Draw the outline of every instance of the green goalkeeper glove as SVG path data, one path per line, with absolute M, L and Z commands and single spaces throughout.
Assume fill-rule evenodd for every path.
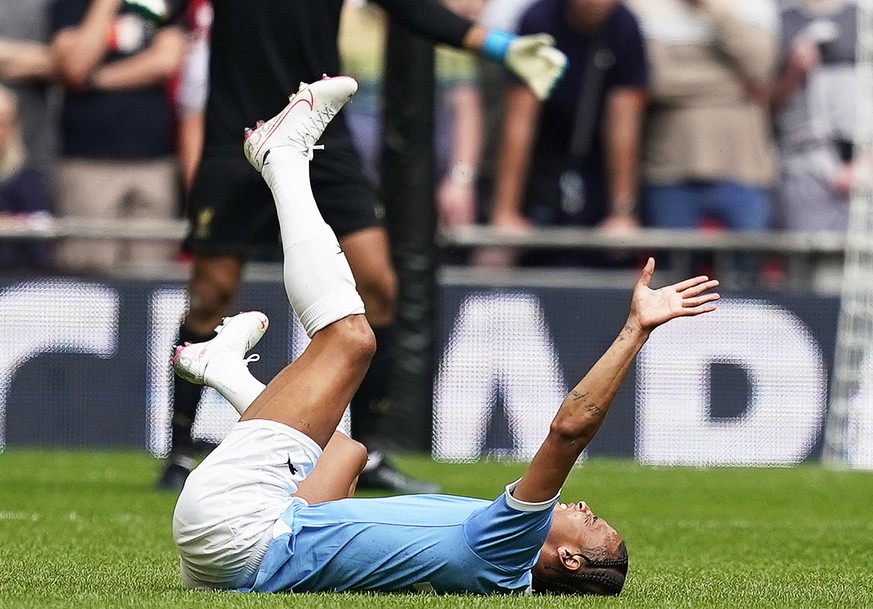
M 491 31 L 483 43 L 482 52 L 492 60 L 502 63 L 523 80 L 540 100 L 545 100 L 564 73 L 567 63 L 567 59 L 563 52 L 554 47 L 554 38 L 547 34 L 538 34 L 521 36 L 499 31 Z

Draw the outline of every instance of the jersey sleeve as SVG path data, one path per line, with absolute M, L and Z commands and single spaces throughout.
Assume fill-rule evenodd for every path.
M 434 0 L 374 0 L 380 5 L 392 16 L 417 33 L 434 41 L 457 47 L 461 47 L 465 35 L 474 23 L 454 13 Z
M 553 508 L 557 502 L 558 496 L 548 501 L 540 503 L 530 503 L 517 500 L 511 495 L 518 481 L 507 486 L 506 491 L 490 504 L 474 512 L 464 524 L 464 535 L 469 548 L 482 559 L 496 566 L 509 569 L 528 568 L 532 567 L 551 527 Z

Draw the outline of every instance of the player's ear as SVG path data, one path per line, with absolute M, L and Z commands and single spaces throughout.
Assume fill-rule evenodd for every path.
M 565 569 L 571 572 L 579 571 L 585 564 L 585 562 L 579 554 L 573 552 L 568 548 L 564 546 L 559 546 L 557 550 L 558 557 Z

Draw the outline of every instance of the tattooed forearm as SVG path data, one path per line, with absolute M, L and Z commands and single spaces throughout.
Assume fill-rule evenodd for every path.
M 599 415 L 603 413 L 602 409 L 592 402 L 583 405 L 582 407 L 587 413 L 594 415 Z M 574 389 L 569 392 L 571 397 L 574 402 L 582 400 L 588 396 L 589 392 L 581 392 L 575 389 Z
M 629 325 L 625 325 L 618 337 L 616 342 L 621 342 L 627 339 L 624 334 L 631 335 L 637 330 Z

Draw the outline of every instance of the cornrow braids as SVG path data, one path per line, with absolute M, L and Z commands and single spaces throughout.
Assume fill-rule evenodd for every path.
M 546 565 L 544 569 L 555 573 L 555 577 L 545 579 L 532 574 L 532 587 L 535 592 L 568 595 L 590 594 L 595 595 L 618 595 L 621 591 L 625 582 L 628 568 L 628 554 L 623 541 L 619 548 L 618 557 L 614 559 L 592 559 L 581 553 L 575 555 L 582 557 L 586 562 L 586 566 L 578 571 L 571 571 L 564 569 L 559 569 Z

